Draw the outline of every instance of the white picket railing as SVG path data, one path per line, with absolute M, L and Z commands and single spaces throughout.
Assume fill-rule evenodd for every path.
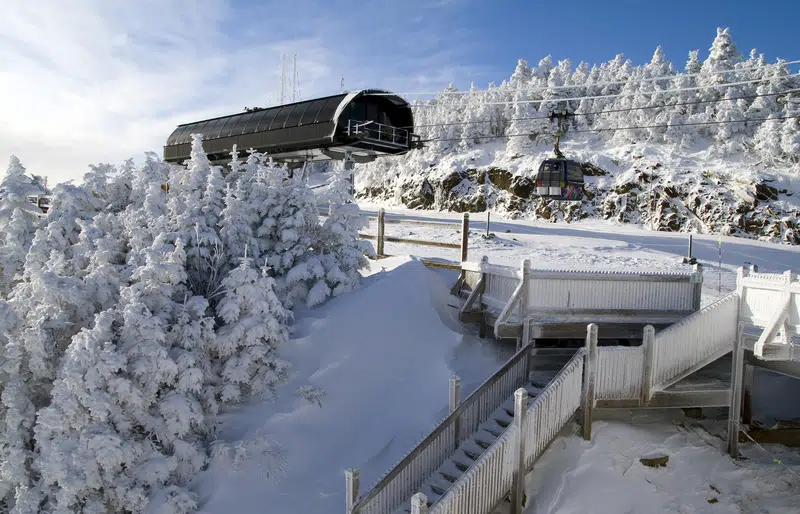
M 512 486 L 515 471 L 518 467 L 519 451 L 518 428 L 516 424 L 511 424 L 468 470 L 461 476 L 429 510 L 429 514 L 485 514 L 492 511 L 508 494 Z M 574 416 L 581 404 L 583 376 L 584 349 L 580 349 L 553 381 L 541 392 L 527 408 L 522 433 L 525 449 L 525 469 L 529 469 L 561 430 Z
M 520 269 L 489 264 L 485 257 L 479 262 L 462 262 L 467 284 L 478 284 L 478 277 L 483 277 L 483 290 L 480 297 L 483 304 L 501 313 L 495 325 L 495 335 L 500 337 L 500 327 L 514 320 L 520 322 L 529 316 L 541 320 L 549 320 L 573 316 L 577 313 L 595 314 L 607 322 L 617 322 L 632 314 L 652 316 L 666 315 L 669 323 L 699 309 L 702 285 L 702 269 L 695 266 L 692 272 L 680 273 L 622 272 L 531 269 L 529 261 L 524 261 Z
M 601 400 L 628 400 L 639 399 L 642 393 L 644 370 L 644 346 L 634 347 L 609 346 L 598 348 L 598 358 L 596 384 L 596 399 Z
M 583 378 L 583 369 L 585 353 L 582 348 L 565 367 L 561 372 L 533 401 L 526 414 L 525 453 L 525 468 L 529 470 L 561 430 L 570 421 L 581 405 Z
M 732 350 L 737 336 L 738 294 L 734 292 L 658 333 L 653 341 L 652 388 L 666 387 L 673 381 L 686 375 L 687 371 L 706 364 Z
M 439 467 L 454 454 L 458 445 L 469 438 L 491 415 L 500 406 L 527 380 L 532 347 L 525 347 L 511 358 L 495 373 L 462 402 L 401 460 L 390 470 L 362 497 L 355 502 L 352 510 L 353 514 L 369 514 L 390 513 L 406 502 Z
M 761 327 L 765 327 L 783 302 L 787 293 L 794 298 L 788 310 L 788 324 L 800 328 L 800 300 L 800 277 L 789 272 L 778 274 L 755 273 L 741 267 L 737 280 L 737 288 L 741 297 L 739 316 L 741 322 Z

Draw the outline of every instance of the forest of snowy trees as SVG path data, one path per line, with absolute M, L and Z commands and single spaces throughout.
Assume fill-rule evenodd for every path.
M 188 513 L 196 508 L 196 498 L 185 488 L 189 479 L 207 466 L 215 433 L 215 417 L 221 407 L 254 396 L 272 399 L 291 366 L 276 351 L 288 338 L 293 307 L 315 305 L 356 287 L 372 247 L 357 238 L 362 217 L 349 194 L 346 172 L 337 170 L 329 189 L 330 215 L 320 223 L 313 194 L 304 179 L 272 164 L 263 154 L 251 153 L 243 161 L 236 153 L 228 171 L 209 164 L 197 135 L 186 167 L 169 165 L 149 153 L 142 167 L 95 165 L 79 185 L 61 184 L 54 188 L 52 206 L 44 219 L 24 199 L 38 185 L 14 156 L 0 187 L 0 271 L 3 287 L 0 306 L 0 512 L 26 513 L 59 512 L 108 513 L 141 512 L 157 497 L 162 512 Z M 305 385 L 296 393 L 316 403 L 324 392 Z
M 601 65 L 574 64 L 568 59 L 556 63 L 548 56 L 533 66 L 521 59 L 509 80 L 482 90 L 459 92 L 450 86 L 432 100 L 415 102 L 415 131 L 428 141 L 424 149 L 396 159 L 381 159 L 360 168 L 356 178 L 359 197 L 417 208 L 483 211 L 486 207 L 515 214 L 524 213 L 549 220 L 591 217 L 614 218 L 666 230 L 693 230 L 699 227 L 641 216 L 644 205 L 631 206 L 641 200 L 643 189 L 657 201 L 681 172 L 688 171 L 700 176 L 711 163 L 721 163 L 730 175 L 719 175 L 723 185 L 736 180 L 754 181 L 749 170 L 765 170 L 800 180 L 800 78 L 785 61 L 769 62 L 754 49 L 746 58 L 737 50 L 728 29 L 719 29 L 704 61 L 696 50 L 689 53 L 686 63 L 677 66 L 667 60 L 659 46 L 648 64 L 635 66 L 621 54 Z M 551 113 L 569 113 L 562 148 L 568 156 L 602 168 L 597 174 L 609 176 L 590 186 L 586 205 L 562 206 L 543 201 L 529 201 L 530 183 L 540 160 L 552 153 L 556 125 L 547 118 Z M 747 235 L 748 220 L 734 198 L 720 199 L 732 204 L 732 212 L 716 215 L 676 213 L 681 219 L 701 218 L 709 231 Z M 693 190 L 718 185 L 698 183 L 677 184 L 676 190 L 686 204 L 694 204 Z M 770 227 L 756 229 L 756 236 L 785 241 L 787 228 L 774 229 Z M 628 170 L 639 172 L 657 176 L 655 182 L 631 181 Z M 634 159 L 660 152 L 664 160 L 649 159 L 650 170 Z M 678 156 L 691 155 L 695 166 L 680 169 Z M 619 189 L 633 189 L 639 198 L 619 197 Z M 796 211 L 788 210 L 785 217 L 796 224 Z M 485 171 L 492 187 L 483 187 Z M 719 84 L 736 84 L 731 86 L 707 88 Z M 768 234 L 777 230 L 777 238 Z

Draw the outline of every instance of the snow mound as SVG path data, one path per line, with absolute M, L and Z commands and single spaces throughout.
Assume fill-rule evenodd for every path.
M 407 260 L 391 272 L 378 272 L 365 279 L 363 286 L 354 292 L 335 299 L 323 307 L 299 313 L 293 340 L 283 348 L 283 357 L 297 365 L 276 403 L 246 406 L 228 414 L 220 432 L 221 447 L 241 448 L 246 460 L 237 463 L 236 455 L 216 458 L 194 487 L 203 497 L 203 513 L 255 512 L 268 504 L 272 512 L 328 513 L 344 509 L 344 469 L 352 467 L 361 469 L 361 492 L 367 490 L 446 414 L 449 376 L 453 373 L 452 358 L 462 338 L 442 323 L 437 303 L 448 297 L 448 286 L 442 276 L 425 268 L 422 262 Z M 307 385 L 324 390 L 321 407 L 292 392 Z M 276 454 L 282 473 L 274 474 Z M 485 371 L 488 376 L 498 364 L 494 361 Z
M 746 461 L 733 461 L 724 452 L 724 441 L 685 419 L 673 411 L 650 411 L 629 415 L 623 412 L 605 421 L 595 421 L 592 442 L 585 442 L 577 435 L 570 434 L 557 438 L 526 480 L 528 500 L 526 514 L 571 513 L 615 514 L 620 513 L 654 514 L 692 512 L 796 512 L 796 499 L 800 491 L 800 484 L 790 472 L 759 449 L 745 445 Z M 670 456 L 666 467 L 652 468 L 642 465 L 638 459 L 656 454 Z M 782 462 L 797 470 L 800 463 L 796 454 L 782 452 Z M 770 451 L 779 453 L 781 447 L 772 447 Z

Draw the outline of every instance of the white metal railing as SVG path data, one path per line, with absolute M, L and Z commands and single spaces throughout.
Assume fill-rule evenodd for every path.
M 542 391 L 526 409 L 522 426 L 512 423 L 501 435 L 445 493 L 429 510 L 429 514 L 485 514 L 494 510 L 509 493 L 514 481 L 514 476 L 518 469 L 529 469 L 562 429 L 573 417 L 581 405 L 582 397 L 584 350 L 580 349 L 576 354 L 549 385 Z M 524 460 L 523 467 L 519 466 L 520 455 Z
M 739 321 L 745 325 L 752 325 L 763 329 L 753 348 L 754 355 L 759 359 L 789 361 L 800 360 L 800 346 L 793 344 L 793 338 L 800 334 L 800 280 L 791 270 L 781 274 L 758 273 L 753 269 L 740 268 L 737 279 L 737 290 L 741 298 L 739 313 Z
M 485 280 L 480 302 L 501 313 L 495 325 L 495 334 L 499 337 L 500 326 L 515 320 L 520 321 L 531 315 L 541 320 L 591 314 L 607 322 L 621 321 L 628 313 L 648 313 L 671 316 L 670 320 L 678 319 L 700 309 L 702 282 L 702 269 L 695 264 L 692 272 L 679 273 L 621 272 L 566 270 L 542 270 L 532 269 L 528 260 L 524 261 L 520 269 L 489 264 L 485 257 L 479 262 L 463 262 L 462 267 L 466 275 L 480 275 Z
M 737 333 L 738 294 L 733 292 L 690 316 L 658 333 L 653 340 L 652 357 L 652 388 L 656 389 L 666 387 L 691 372 L 715 360 L 733 349 Z
M 407 147 L 412 146 L 420 140 L 420 136 L 412 133 L 406 129 L 389 125 L 378 123 L 374 121 L 362 121 L 349 119 L 345 129 L 348 136 L 360 136 L 371 141 L 392 146 Z
M 598 348 L 598 357 L 596 385 L 596 399 L 601 400 L 630 400 L 639 399 L 642 394 L 644 371 L 644 346 L 634 347 L 609 346 Z
M 516 389 L 524 385 L 528 377 L 532 347 L 526 347 L 518 352 L 468 397 L 462 402 L 401 460 L 390 470 L 362 497 L 355 501 L 352 510 L 353 514 L 367 514 L 390 513 L 405 503 L 440 466 L 454 454 L 459 444 L 469 438 Z

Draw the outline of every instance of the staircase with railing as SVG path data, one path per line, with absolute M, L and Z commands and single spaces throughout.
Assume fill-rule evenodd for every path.
M 577 350 L 539 349 L 526 338 L 523 348 L 461 404 L 451 403 L 451 414 L 360 499 L 353 480 L 348 480 L 348 513 L 381 514 L 421 513 L 450 514 L 489 514 L 505 501 L 510 501 L 512 513 L 521 514 L 524 477 L 548 446 L 577 414 L 584 438 L 590 439 L 593 409 L 729 406 L 732 400 L 731 387 L 674 387 L 692 374 L 734 350 L 742 322 L 780 325 L 786 334 L 800 332 L 800 284 L 793 283 L 791 273 L 779 288 L 773 276 L 744 282 L 741 270 L 737 290 L 657 333 L 652 326 L 645 327 L 640 347 L 598 346 L 598 324 L 588 324 L 585 346 Z M 695 294 L 693 288 L 672 288 L 679 294 Z M 781 301 L 779 313 L 765 314 Z M 516 283 L 508 298 L 521 293 Z

